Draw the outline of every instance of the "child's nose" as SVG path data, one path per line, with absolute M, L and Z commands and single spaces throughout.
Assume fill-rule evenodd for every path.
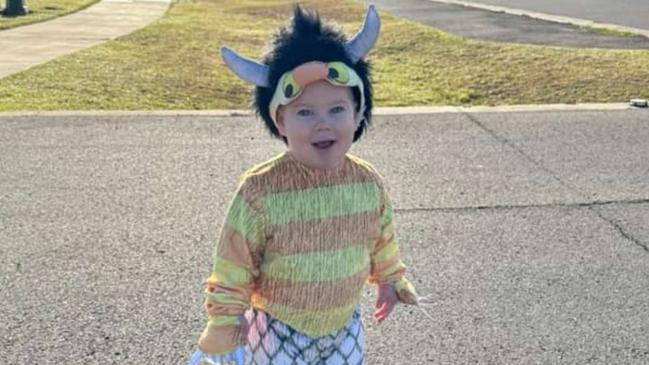
M 327 130 L 332 128 L 333 122 L 331 118 L 329 118 L 322 116 L 318 116 L 316 123 L 316 130 Z

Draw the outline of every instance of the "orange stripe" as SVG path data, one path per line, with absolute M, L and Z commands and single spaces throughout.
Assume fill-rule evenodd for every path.
M 211 282 L 209 278 L 206 284 L 204 292 L 205 294 L 214 293 L 221 293 L 229 295 L 229 296 L 238 300 L 245 301 L 249 298 L 250 294 L 253 291 L 254 283 L 247 287 L 240 286 L 234 287 L 228 287 Z
M 236 265 L 253 272 L 253 275 L 257 275 L 257 264 L 260 258 L 260 253 L 256 251 L 251 251 L 252 244 L 246 240 L 244 236 L 237 231 L 228 226 L 223 226 L 221 236 L 217 249 L 217 255 L 231 262 Z
M 266 244 L 265 252 L 283 256 L 318 251 L 333 250 L 346 248 L 363 242 L 376 241 L 380 233 L 380 217 L 377 211 L 350 216 L 336 217 L 328 219 L 293 223 L 275 226 Z
M 368 277 L 370 267 L 366 267 L 357 274 L 338 282 L 330 283 L 294 283 L 276 280 L 264 279 L 260 282 L 259 288 L 253 294 L 252 302 L 263 306 L 264 304 L 275 305 L 279 305 L 302 310 L 314 310 L 329 309 L 346 305 L 357 298 L 361 293 L 364 284 Z
M 258 186 L 263 186 L 266 194 L 273 193 L 296 191 L 306 189 L 319 188 L 336 185 L 376 182 L 377 178 L 366 168 L 346 159 L 342 168 L 336 172 L 322 171 L 307 168 L 287 154 L 273 166 L 269 173 L 265 173 L 254 176 Z
M 251 180 L 250 178 L 241 183 L 236 194 L 240 196 L 249 207 L 258 214 L 262 214 L 263 210 L 263 197 L 262 192 L 258 184 L 260 183 L 253 178 Z
M 379 263 L 374 264 L 373 262 L 372 266 L 371 271 L 373 273 L 379 273 L 384 272 L 398 264 L 400 262 L 400 258 L 399 255 L 395 255 L 387 260 Z
M 402 264 L 395 267 L 393 272 L 383 272 L 373 271 L 372 275 L 368 278 L 368 283 L 380 285 L 382 284 L 395 282 L 400 279 L 405 275 L 406 267 Z
M 205 329 L 198 342 L 198 346 L 204 353 L 211 354 L 225 354 L 230 352 L 235 349 L 238 345 L 244 345 L 245 341 L 239 328 L 239 326 L 231 326 L 209 327 L 208 325 Z
M 387 235 L 381 235 L 379 240 L 375 242 L 375 245 L 372 251 L 372 255 L 377 253 L 386 246 L 394 240 L 394 230 Z
M 204 304 L 204 308 L 207 314 L 213 316 L 224 315 L 231 316 L 235 316 L 243 314 L 245 312 L 245 308 L 243 308 L 239 305 L 231 304 L 221 304 L 215 303 L 206 298 Z

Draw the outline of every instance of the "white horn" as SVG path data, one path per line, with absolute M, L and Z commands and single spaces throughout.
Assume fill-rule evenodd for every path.
M 268 81 L 269 68 L 267 65 L 261 64 L 253 60 L 240 56 L 232 50 L 226 47 L 221 47 L 221 53 L 222 57 L 227 66 L 240 78 L 252 84 L 262 87 L 269 87 L 269 79 Z
M 354 63 L 355 63 L 364 57 L 374 45 L 378 37 L 380 26 L 380 20 L 378 14 L 375 9 L 374 5 L 370 5 L 368 9 L 363 23 L 361 29 L 345 46 L 346 51 Z

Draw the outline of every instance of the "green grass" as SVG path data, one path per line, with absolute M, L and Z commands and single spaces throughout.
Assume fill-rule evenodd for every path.
M 30 0 L 25 3 L 29 12 L 27 15 L 14 17 L 0 16 L 0 30 L 3 30 L 15 27 L 44 21 L 78 11 L 83 9 L 98 2 L 100 0 Z M 0 8 L 4 8 L 8 0 L 0 1 Z
M 639 37 L 639 36 L 633 33 L 629 32 L 612 29 L 606 28 L 602 28 L 587 26 L 582 26 L 581 28 L 589 32 L 602 35 L 609 36 L 624 38 L 628 38 Z
M 123 110 L 248 108 L 251 88 L 226 69 L 219 56 L 220 45 L 228 45 L 247 57 L 259 58 L 269 37 L 290 16 L 292 0 L 193 1 L 182 0 L 173 4 L 166 16 L 150 26 L 127 36 L 0 80 L 0 110 Z M 382 14 L 382 33 L 376 46 L 369 56 L 374 72 L 375 103 L 379 106 L 443 105 L 486 105 L 597 102 L 627 102 L 631 97 L 649 97 L 649 51 L 574 49 L 526 46 L 470 41 L 421 25 Z M 305 1 L 307 6 L 319 9 L 323 18 L 334 19 L 350 34 L 356 33 L 365 11 L 361 5 L 347 0 Z

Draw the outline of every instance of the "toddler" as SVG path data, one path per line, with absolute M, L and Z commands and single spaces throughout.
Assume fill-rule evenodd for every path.
M 378 38 L 379 18 L 373 6 L 369 8 L 360 32 L 351 41 L 338 29 L 322 22 L 317 14 L 296 6 L 291 24 L 277 32 L 261 64 L 242 57 L 225 47 L 221 54 L 228 67 L 242 79 L 255 85 L 254 107 L 272 135 L 286 143 L 286 151 L 248 170 L 241 176 L 235 195 L 230 204 L 215 252 L 213 270 L 206 283 L 205 307 L 208 317 L 207 325 L 198 342 L 199 349 L 192 361 L 198 362 L 204 355 L 214 364 L 228 359 L 247 364 L 363 364 L 364 337 L 359 308 L 363 285 L 368 282 L 379 287 L 374 317 L 380 324 L 399 302 L 418 305 L 418 298 L 413 286 L 404 276 L 405 267 L 400 258 L 393 222 L 393 208 L 381 177 L 371 164 L 347 152 L 360 137 L 371 121 L 372 91 L 368 63 L 363 59 Z

